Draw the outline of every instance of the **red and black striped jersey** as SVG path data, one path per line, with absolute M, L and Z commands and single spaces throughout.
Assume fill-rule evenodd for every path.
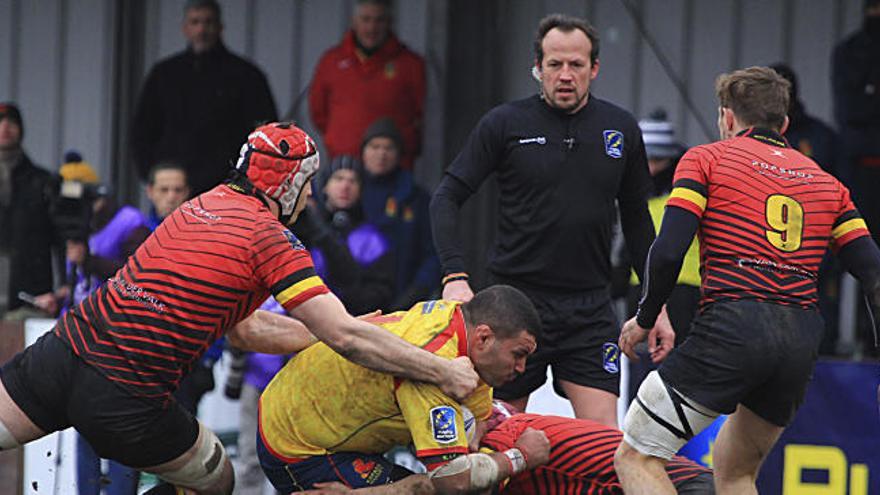
M 817 299 L 816 282 L 819 265 L 829 245 L 836 250 L 856 238 L 870 234 L 855 207 L 845 186 L 820 168 L 815 162 L 789 146 L 782 137 L 769 130 L 749 129 L 734 138 L 693 148 L 685 154 L 677 166 L 672 193 L 667 205 L 685 209 L 701 218 L 698 233 L 701 249 L 702 305 L 717 301 L 747 299 L 807 307 L 814 307 Z
M 140 396 L 165 396 L 174 390 L 181 378 L 210 345 L 228 329 L 252 313 L 270 294 L 289 311 L 310 298 L 329 291 L 314 271 L 310 255 L 296 237 L 278 221 L 261 201 L 222 185 L 185 203 L 170 215 L 138 249 L 118 272 L 96 291 L 67 313 L 56 326 L 55 333 L 70 345 L 77 355 L 108 378 Z
M 551 445 L 549 464 L 514 475 L 503 488 L 501 493 L 514 493 L 526 495 L 584 494 L 595 495 L 624 494 L 613 465 L 614 454 L 624 435 L 618 430 L 590 420 L 524 413 L 514 415 L 486 434 L 481 441 L 482 445 L 498 452 L 514 447 L 515 442 L 527 427 L 544 431 Z M 675 456 L 666 466 L 667 473 L 675 486 L 710 470 L 680 456 Z

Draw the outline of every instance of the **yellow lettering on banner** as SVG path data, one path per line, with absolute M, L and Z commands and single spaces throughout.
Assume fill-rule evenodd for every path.
M 783 486 L 783 495 L 846 495 L 847 461 L 844 453 L 841 449 L 834 447 L 790 444 L 785 446 L 784 453 Z M 828 470 L 828 484 L 802 482 L 802 473 L 805 469 Z
M 713 465 L 713 461 L 714 441 L 710 441 L 708 448 L 707 453 L 701 457 L 701 462 L 705 465 L 712 469 Z
M 868 495 L 868 468 L 866 464 L 855 464 L 855 463 L 850 466 L 850 472 L 849 495 Z

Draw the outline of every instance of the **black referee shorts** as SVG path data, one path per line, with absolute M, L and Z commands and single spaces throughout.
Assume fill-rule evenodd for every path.
M 39 428 L 48 433 L 74 426 L 100 457 L 112 459 L 134 468 L 150 467 L 172 460 L 185 452 L 195 443 L 198 433 L 198 424 L 195 418 L 175 401 L 158 398 L 154 399 L 135 396 L 106 378 L 74 354 L 71 348 L 50 331 L 5 364 L 0 372 L 0 378 L 12 399 Z
M 688 339 L 668 356 L 658 370 L 662 379 L 685 397 L 718 413 L 729 414 L 735 411 L 737 404 L 742 404 L 770 423 L 782 427 L 790 423 L 803 400 L 812 372 L 825 326 L 818 311 L 758 301 L 716 302 L 705 308 L 694 320 Z
M 522 290 L 534 303 L 542 321 L 543 335 L 538 341 L 537 351 L 528 357 L 525 372 L 512 382 L 494 389 L 494 395 L 503 400 L 512 400 L 527 396 L 546 382 L 547 366 L 551 367 L 555 381 L 563 380 L 584 386 L 619 394 L 620 370 L 620 352 L 617 344 L 620 330 L 618 322 L 611 306 L 609 291 L 605 289 L 579 292 L 548 292 L 531 289 L 506 280 L 497 279 L 494 283 L 505 283 Z M 562 394 L 561 388 L 555 385 L 556 392 Z

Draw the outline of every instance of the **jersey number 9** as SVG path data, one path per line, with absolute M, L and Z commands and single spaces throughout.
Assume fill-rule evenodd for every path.
M 803 208 L 797 201 L 790 197 L 782 195 L 771 195 L 766 199 L 765 212 L 766 220 L 771 230 L 765 230 L 766 237 L 770 244 L 782 251 L 791 252 L 798 250 L 801 245 L 803 229 Z

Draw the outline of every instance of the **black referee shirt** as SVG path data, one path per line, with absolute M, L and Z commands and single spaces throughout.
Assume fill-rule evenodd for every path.
M 490 252 L 489 269 L 495 275 L 541 288 L 564 290 L 587 290 L 608 286 L 610 277 L 610 246 L 615 215 L 615 199 L 619 203 L 624 234 L 637 270 L 640 275 L 654 232 L 646 202 L 651 186 L 642 136 L 636 120 L 625 110 L 591 95 L 587 105 L 576 113 L 570 114 L 551 108 L 538 95 L 496 107 L 484 116 L 446 172 L 467 186 L 472 194 L 492 172 L 496 172 L 500 190 L 500 220 L 495 242 Z M 459 270 L 460 250 L 453 231 L 435 228 L 435 238 L 446 273 Z

